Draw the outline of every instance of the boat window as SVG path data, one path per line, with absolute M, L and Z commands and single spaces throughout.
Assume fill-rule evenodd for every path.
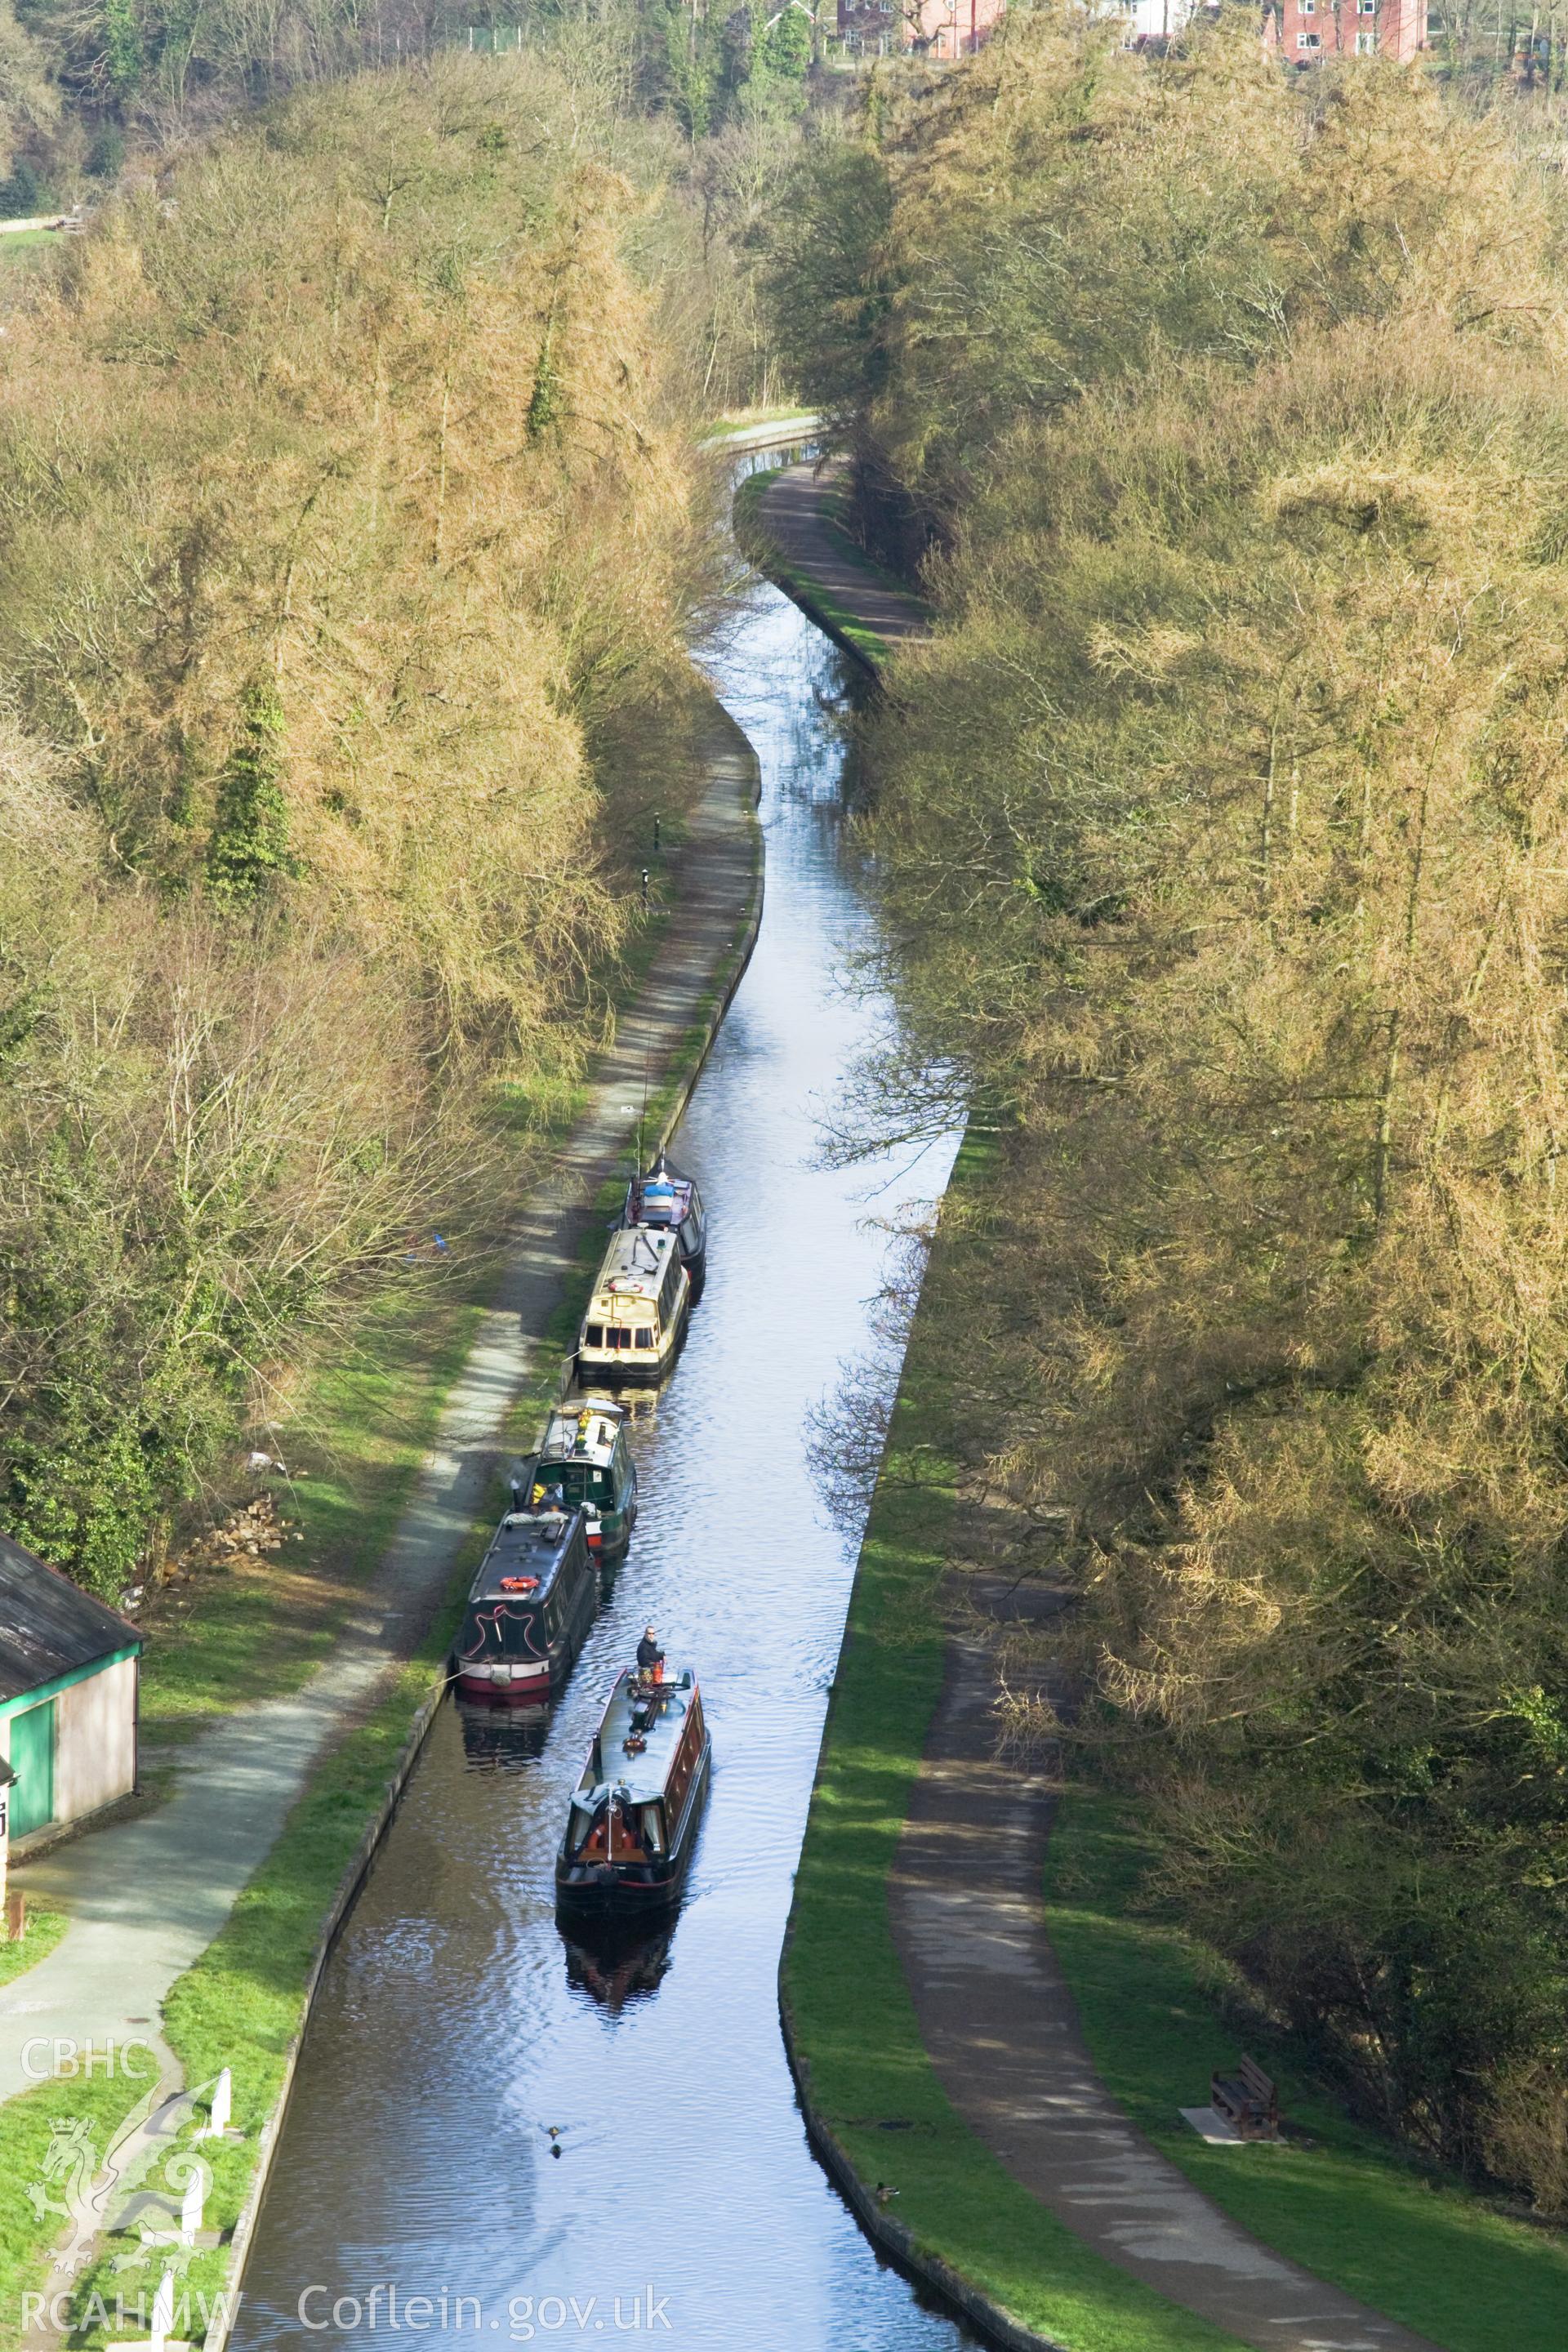
M 602 1325 L 589 1322 L 584 1328 L 584 1345 L 595 1349 L 602 1347 L 604 1336 Z
M 650 1852 L 656 1855 L 662 1855 L 664 1849 L 662 1824 L 660 1818 L 660 1807 L 655 1802 L 639 1807 L 640 1826 L 644 1842 Z
M 585 1501 L 611 1502 L 614 1495 L 613 1481 L 608 1471 L 593 1465 L 574 1463 L 547 1465 L 547 1475 L 552 1483 L 559 1483 L 568 1503 L 580 1504 Z
M 638 1327 L 637 1333 L 636 1346 L 640 1349 L 651 1351 L 655 1346 L 655 1334 L 652 1327 Z

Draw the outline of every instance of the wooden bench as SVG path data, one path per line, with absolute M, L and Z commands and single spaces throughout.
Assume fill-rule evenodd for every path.
M 1279 2129 L 1279 2103 L 1276 2084 L 1253 2060 L 1243 2053 L 1234 2072 L 1227 2074 L 1216 2069 L 1211 2076 L 1211 2104 L 1242 2138 L 1264 2138 L 1273 2137 Z

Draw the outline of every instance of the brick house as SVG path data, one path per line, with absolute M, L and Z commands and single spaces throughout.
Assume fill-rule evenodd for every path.
M 849 49 L 865 54 L 886 54 L 900 47 L 918 51 L 934 59 L 952 59 L 977 50 L 1004 11 L 1005 0 L 838 0 L 838 30 Z
M 1293 66 L 1303 68 L 1332 53 L 1385 57 L 1405 63 L 1426 45 L 1427 0 L 1264 0 L 1262 24 L 1264 45 Z M 952 59 L 978 49 L 1004 11 L 1006 0 L 838 0 L 838 31 L 849 50 L 868 55 L 887 54 L 898 48 L 915 49 L 934 59 Z M 1194 0 L 1123 0 L 1129 46 L 1159 46 L 1175 37 L 1194 10 Z
M 1335 53 L 1385 57 L 1400 63 L 1410 61 L 1426 45 L 1427 0 L 1269 0 L 1263 12 L 1264 44 L 1291 65 L 1302 68 Z

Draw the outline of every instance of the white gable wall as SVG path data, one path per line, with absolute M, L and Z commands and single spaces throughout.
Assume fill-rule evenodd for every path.
M 64 1824 L 131 1793 L 136 1785 L 137 1660 L 132 1656 L 71 1685 L 56 1696 L 55 1821 Z

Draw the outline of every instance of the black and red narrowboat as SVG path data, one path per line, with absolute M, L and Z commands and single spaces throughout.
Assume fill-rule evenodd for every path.
M 567 1676 L 598 1607 L 601 1578 L 587 1542 L 584 1511 L 574 1509 L 511 1510 L 502 1518 L 472 1584 L 453 1656 L 454 1677 L 463 1696 L 517 1703 L 542 1701 L 554 1695 Z
M 557 1909 L 567 1918 L 582 1923 L 656 1916 L 676 1904 L 689 1865 L 710 1772 L 710 1745 L 695 1675 L 690 1668 L 656 1679 L 629 1669 L 618 1677 L 573 1797 L 556 1865 Z

